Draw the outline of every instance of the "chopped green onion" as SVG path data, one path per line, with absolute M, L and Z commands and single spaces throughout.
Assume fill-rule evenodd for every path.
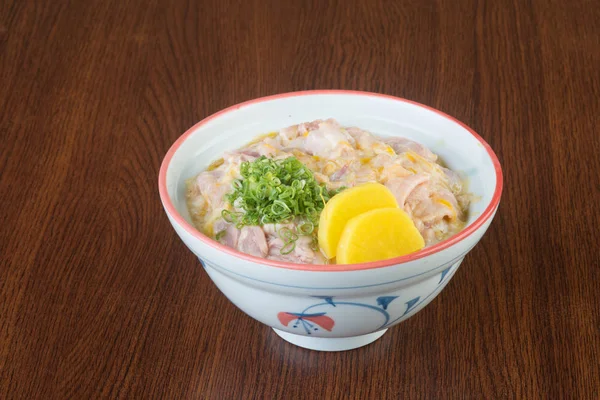
M 244 212 L 232 212 L 225 209 L 222 213 L 223 218 L 228 222 L 233 223 L 240 227 L 247 225 L 262 225 L 272 223 L 285 223 L 292 222 L 298 218 L 309 223 L 298 232 L 303 235 L 308 235 L 318 223 L 319 215 L 328 200 L 335 194 L 327 190 L 324 184 L 319 184 L 310 170 L 294 157 L 276 160 L 262 156 L 251 162 L 243 162 L 240 167 L 240 174 L 242 178 L 233 182 L 232 187 L 233 191 L 226 196 L 227 201 L 236 209 Z
M 291 210 L 286 203 L 281 200 L 274 200 L 272 205 L 271 208 L 271 212 L 275 215 L 281 215 L 285 213 L 291 213 Z M 279 199 L 283 198 L 281 195 Z
M 222 230 L 220 231 L 215 235 L 215 239 L 218 241 L 224 237 L 226 233 L 226 230 Z
M 228 210 L 222 210 L 222 212 L 221 214 L 223 219 L 227 222 L 231 223 L 233 222 L 232 213 Z
M 286 255 L 291 253 L 295 248 L 296 247 L 296 243 L 295 241 L 291 241 L 284 244 L 284 246 L 280 249 L 280 253 L 283 255 Z
M 290 228 L 284 227 L 279 230 L 279 235 L 281 239 L 285 242 L 295 241 L 298 239 L 298 235 L 293 231 Z
M 305 221 L 298 225 L 298 232 L 302 235 L 308 236 L 312 234 L 313 233 L 315 228 L 314 224 L 310 221 Z
M 222 210 L 221 214 L 223 218 L 226 222 L 233 223 L 237 223 L 242 213 L 235 213 L 228 210 Z

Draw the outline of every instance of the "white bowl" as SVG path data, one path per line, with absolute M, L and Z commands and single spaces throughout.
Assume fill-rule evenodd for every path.
M 160 196 L 167 215 L 176 232 L 187 246 L 200 260 L 206 271 L 217 286 L 233 303 L 250 316 L 272 327 L 279 336 L 296 345 L 317 350 L 339 351 L 363 346 L 377 339 L 390 327 L 410 317 L 427 305 L 447 284 L 468 252 L 477 244 L 493 219 L 499 203 L 502 189 L 502 172 L 497 158 L 487 143 L 468 127 L 449 116 L 429 107 L 408 100 L 372 93 L 345 91 L 305 91 L 261 98 L 230 107 L 199 122 L 178 139 L 168 152 L 161 166 L 159 177 Z M 199 232 L 192 226 L 185 200 L 185 180 L 203 170 L 225 151 L 239 148 L 259 134 L 274 131 L 296 123 L 333 117 L 345 126 L 356 126 L 383 136 L 403 136 L 420 142 L 442 157 L 451 169 L 463 172 L 468 178 L 470 191 L 481 198 L 470 207 L 468 224 L 464 230 L 449 239 L 410 255 L 384 261 L 350 265 L 305 265 L 267 260 L 244 254 L 222 245 Z

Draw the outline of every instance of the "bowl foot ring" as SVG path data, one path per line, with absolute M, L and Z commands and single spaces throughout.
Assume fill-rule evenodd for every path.
M 344 338 L 329 338 L 313 337 L 294 334 L 273 328 L 276 334 L 288 342 L 297 346 L 312 350 L 323 351 L 342 351 L 355 349 L 369 344 L 375 341 L 385 334 L 387 329 L 364 335 Z

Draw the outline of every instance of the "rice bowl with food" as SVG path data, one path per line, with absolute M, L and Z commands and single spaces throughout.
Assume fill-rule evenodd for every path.
M 444 113 L 415 102 L 379 94 L 336 90 L 289 93 L 248 101 L 221 111 L 194 125 L 171 146 L 162 163 L 159 175 L 159 194 L 166 214 L 179 239 L 198 257 L 205 272 L 230 301 L 247 314 L 274 329 L 275 333 L 290 343 L 313 350 L 338 351 L 360 347 L 379 339 L 389 328 L 413 316 L 430 303 L 450 281 L 469 252 L 480 241 L 496 214 L 502 191 L 502 172 L 498 159 L 487 143 L 472 129 Z

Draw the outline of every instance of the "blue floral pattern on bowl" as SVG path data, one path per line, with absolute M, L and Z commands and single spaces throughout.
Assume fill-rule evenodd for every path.
M 355 310 L 368 311 L 375 313 L 381 320 L 380 325 L 374 330 L 379 330 L 387 327 L 402 319 L 408 318 L 408 314 L 431 297 L 436 295 L 443 287 L 442 283 L 446 281 L 449 273 L 454 267 L 458 267 L 460 261 L 445 269 L 441 272 L 439 280 L 436 287 L 432 292 L 425 296 L 418 296 L 411 298 L 404 303 L 404 309 L 403 313 L 393 319 L 388 310 L 391 303 L 397 300 L 399 296 L 380 296 L 374 299 L 373 304 L 336 300 L 334 296 L 311 296 L 320 300 L 320 301 L 307 307 L 300 312 L 295 312 L 283 311 L 278 313 L 277 317 L 280 323 L 284 326 L 304 330 L 305 334 L 310 335 L 321 329 L 331 332 L 333 331 L 336 323 L 333 317 L 327 313 L 332 308 L 349 307 Z

